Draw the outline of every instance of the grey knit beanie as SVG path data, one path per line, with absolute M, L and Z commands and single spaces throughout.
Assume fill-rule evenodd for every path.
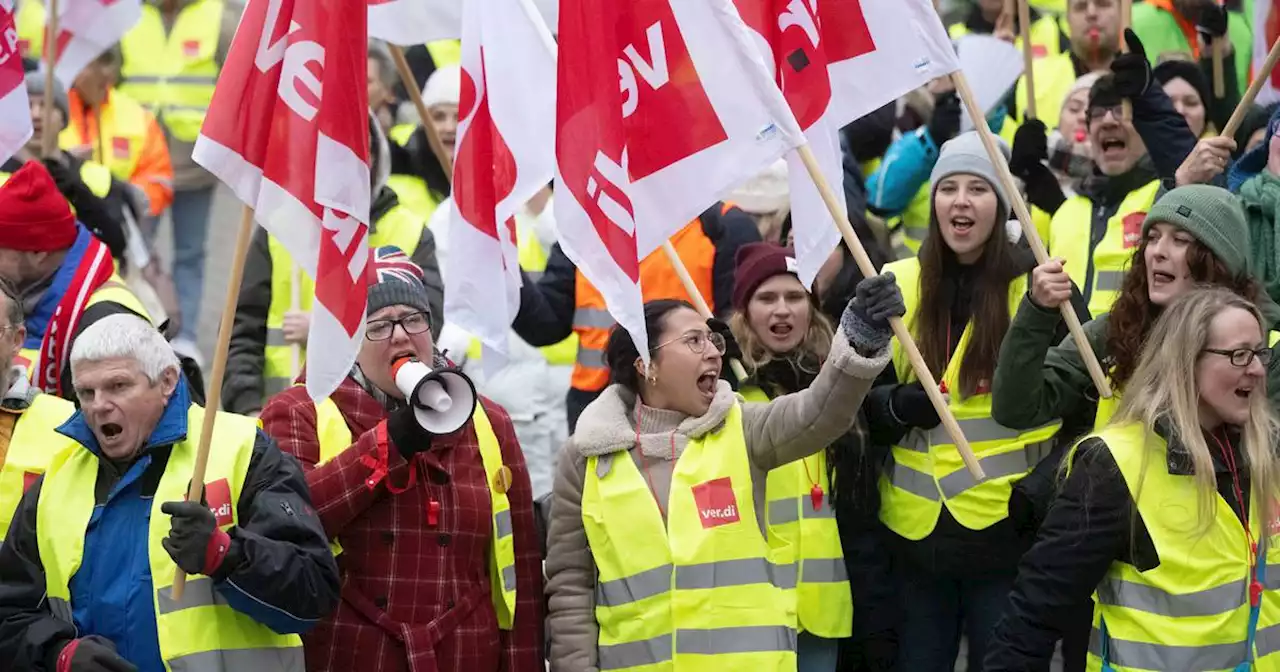
M 422 269 L 409 258 L 400 248 L 393 246 L 383 246 L 374 250 L 373 271 L 368 292 L 367 314 L 371 314 L 383 308 L 394 305 L 404 305 L 417 309 L 430 316 L 430 309 Z
M 991 186 L 998 199 L 997 225 L 1001 225 L 1008 220 L 1010 209 L 1009 198 L 983 145 L 978 132 L 970 131 L 959 135 L 943 144 L 939 157 L 933 168 L 930 176 L 931 190 L 931 201 L 939 183 L 948 177 L 958 174 L 974 175 L 985 179 Z M 1010 148 L 1001 138 L 995 137 L 996 142 L 1007 163 L 1010 156 Z
M 29 96 L 45 96 L 45 79 L 42 70 L 36 70 L 25 74 L 25 85 Z M 69 104 L 66 92 L 55 76 L 53 80 L 53 88 L 52 101 L 56 108 L 62 112 L 64 124 L 69 122 Z
M 1236 196 L 1222 188 L 1209 185 L 1196 184 L 1176 188 L 1160 197 L 1149 211 L 1143 222 L 1142 233 L 1144 240 L 1152 224 L 1160 222 L 1169 223 L 1187 231 L 1214 253 L 1231 273 L 1238 275 L 1248 271 L 1250 238 L 1244 212 Z

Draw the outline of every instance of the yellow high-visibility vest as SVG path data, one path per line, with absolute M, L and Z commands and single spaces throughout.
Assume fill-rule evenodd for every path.
M 151 110 L 177 140 L 190 143 L 195 141 L 212 98 L 219 71 L 215 58 L 218 46 L 224 9 L 223 0 L 195 0 L 181 9 L 170 31 L 166 31 L 162 13 L 152 4 L 143 2 L 141 19 L 121 40 L 123 57 L 121 90 Z
M 1012 485 L 1049 454 L 1062 423 L 1058 420 L 1023 432 L 999 424 L 991 415 L 991 394 L 987 389 L 964 399 L 961 394 L 960 374 L 964 356 L 972 338 L 972 321 L 959 336 L 959 343 L 940 379 L 950 392 L 950 408 L 987 476 L 985 481 L 975 482 L 942 424 L 932 429 L 911 428 L 891 450 L 892 463 L 880 477 L 881 521 L 899 536 L 918 541 L 932 534 L 943 506 L 963 527 L 979 531 L 1007 518 Z M 913 258 L 887 264 L 885 269 L 894 272 L 906 306 L 909 326 L 914 331 L 921 294 L 919 261 Z M 916 379 L 907 356 L 895 340 L 893 347 L 893 363 L 899 381 L 906 383 Z M 1010 316 L 1014 315 L 1026 291 L 1025 275 L 1011 280 L 1008 291 Z
M 109 170 L 109 174 L 122 181 L 128 182 L 132 179 L 148 135 L 148 120 L 145 108 L 126 94 L 112 90 L 108 104 L 103 106 L 100 116 L 101 128 L 97 129 L 103 153 L 98 157 Z M 80 146 L 83 139 L 75 128 L 68 126 L 59 135 L 59 146 L 65 150 Z M 105 193 L 99 194 L 95 191 L 96 196 L 105 197 Z M 117 138 L 124 142 L 116 143 Z M 95 156 L 98 148 L 94 146 Z
M 500 628 L 507 631 L 512 629 L 516 600 L 516 581 L 513 528 L 509 500 L 505 492 L 500 492 L 493 487 L 503 463 L 500 445 L 482 403 L 477 403 L 472 419 L 478 442 L 482 462 L 485 469 L 490 496 L 493 528 L 490 546 L 490 563 L 491 597 Z M 333 459 L 352 444 L 352 433 L 335 402 L 328 397 L 315 402 L 317 435 L 320 448 L 318 465 Z M 338 539 L 332 539 L 331 546 L 336 556 L 342 552 Z
M 1124 278 L 1134 253 L 1141 244 L 1141 226 L 1146 213 L 1152 206 L 1161 185 L 1159 180 L 1154 180 L 1126 195 L 1115 214 L 1109 219 L 1104 237 L 1096 246 L 1090 246 L 1093 226 L 1093 204 L 1086 196 L 1078 195 L 1068 198 L 1053 216 L 1047 242 L 1050 254 L 1066 258 L 1068 275 L 1080 287 L 1091 315 L 1100 315 L 1109 312 L 1113 303 L 1118 299 Z
M 837 524 L 831 504 L 832 497 L 825 450 L 769 471 L 766 481 L 766 494 L 769 534 L 779 537 L 794 547 L 799 571 L 796 589 L 797 613 L 800 630 L 831 639 L 851 636 L 854 607 Z M 738 391 L 746 402 L 768 403 L 769 398 L 760 387 L 746 386 Z M 814 487 L 821 489 L 822 501 L 816 508 L 813 503 Z
M 1060 120 L 1062 106 L 1068 94 L 1078 77 L 1069 51 L 1034 60 L 1032 65 L 1035 88 L 1036 116 L 1039 120 L 1043 121 L 1047 128 L 1056 128 Z M 1025 77 L 1020 77 L 1016 86 L 1015 98 L 1017 108 L 1020 112 L 1027 110 L 1027 97 Z
M 1031 22 L 1029 31 L 1031 38 L 1033 57 L 1037 59 L 1056 55 L 1062 52 L 1062 35 L 1057 18 L 1051 15 L 1047 15 Z M 972 32 L 964 22 L 957 22 L 948 27 L 948 34 L 954 41 Z M 1014 45 L 1021 51 L 1022 47 L 1022 40 L 1019 34 L 1015 39 Z
M 264 348 L 263 382 L 263 405 L 271 397 L 288 388 L 298 373 L 294 368 L 294 346 L 285 342 L 283 328 L 285 314 L 294 309 L 304 312 L 311 312 L 315 293 L 314 280 L 296 265 L 283 246 L 274 236 L 268 235 L 268 244 L 271 261 L 271 299 L 268 307 L 266 340 Z M 401 205 L 397 205 L 378 220 L 369 237 L 370 247 L 396 246 L 411 258 L 421 239 L 425 221 Z M 298 306 L 293 306 L 294 282 L 299 283 L 296 292 Z M 298 356 L 299 363 L 305 362 L 305 349 L 300 349 Z
M 395 192 L 399 203 L 427 222 L 441 202 L 431 192 L 425 180 L 414 175 L 391 173 L 388 178 L 386 185 Z M 400 124 L 390 129 L 388 139 L 401 147 L 405 146 L 417 126 L 412 124 Z
M 1094 593 L 1094 620 L 1087 669 L 1102 670 L 1104 647 L 1112 671 L 1121 672 L 1156 670 L 1231 670 L 1246 662 L 1249 606 L 1249 555 L 1244 527 L 1225 500 L 1217 493 L 1213 520 L 1201 531 L 1196 504 L 1199 495 L 1194 476 L 1169 474 L 1166 441 L 1139 422 L 1111 426 L 1087 438 L 1101 437 L 1114 458 L 1159 558 L 1159 565 L 1146 571 L 1115 560 Z M 1266 554 L 1258 561 L 1266 570 L 1251 671 L 1272 672 L 1280 669 L 1280 639 L 1270 634 L 1280 628 L 1280 576 L 1280 541 L 1275 535 L 1276 500 L 1273 494 L 1261 493 L 1255 488 L 1249 498 L 1252 534 Z
M 674 465 L 668 500 L 661 506 L 667 513 L 666 522 L 642 473 L 626 450 L 587 458 L 581 506 L 584 528 L 597 570 L 595 612 L 598 627 L 598 669 L 640 671 L 795 672 L 796 619 L 794 595 L 787 590 L 795 583 L 794 549 L 787 544 L 771 545 L 761 532 L 753 502 L 752 473 L 743 433 L 741 404 L 734 403 L 721 429 L 690 441 Z
M 238 611 L 218 596 L 211 577 L 190 576 L 181 603 L 173 600 L 171 584 L 177 567 L 160 543 L 170 533 L 170 516 L 160 511 L 164 502 L 184 500 L 196 459 L 198 434 L 194 432 L 174 445 L 152 501 L 147 549 L 153 586 L 158 645 L 167 669 L 204 670 L 219 672 L 258 670 L 302 670 L 304 665 L 301 637 L 294 635 L 280 635 Z M 53 616 L 73 624 L 70 581 L 80 568 L 88 524 L 95 506 L 94 485 L 98 477 L 99 458 L 75 441 L 64 437 L 64 442 L 49 447 L 61 448 L 50 464 L 38 498 L 36 534 L 41 561 L 44 568 L 48 602 Z M 231 521 L 221 527 L 225 532 L 239 523 L 238 503 L 249 467 L 258 427 L 255 419 L 218 412 L 212 440 L 217 449 L 210 451 L 205 483 L 226 482 L 230 491 Z M 193 403 L 188 412 L 188 427 L 200 427 L 206 411 Z M 136 577 L 119 577 L 132 582 Z
M 62 437 L 55 432 L 56 428 L 66 421 L 75 411 L 74 405 L 54 395 L 41 393 L 36 395 L 29 406 L 17 415 L 0 474 L 0 542 L 7 533 L 14 513 L 29 485 L 44 472 L 54 456 L 54 447 L 62 442 Z

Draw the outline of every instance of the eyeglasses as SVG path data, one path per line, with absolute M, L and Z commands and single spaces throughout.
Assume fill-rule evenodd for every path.
M 1244 368 L 1250 366 L 1256 356 L 1264 367 L 1268 365 L 1272 357 L 1272 350 L 1268 348 L 1261 348 L 1256 350 L 1247 348 L 1240 348 L 1231 350 L 1207 348 L 1201 352 L 1210 353 L 1228 357 L 1232 365 L 1239 368 Z
M 366 338 L 370 341 L 380 341 L 389 339 L 392 335 L 396 325 L 400 325 L 408 336 L 422 333 L 428 330 L 429 324 L 426 312 L 414 312 L 396 319 L 382 319 L 368 321 L 366 328 Z
M 1102 106 L 1090 107 L 1086 112 L 1087 123 L 1091 123 L 1094 121 L 1100 120 L 1109 112 L 1116 121 L 1123 121 L 1124 117 L 1123 104 L 1109 106 Z
M 726 344 L 722 334 L 715 332 L 694 331 L 688 333 L 665 342 L 653 348 L 653 352 L 677 342 L 683 342 L 693 354 L 703 354 L 709 342 L 718 353 L 724 355 L 726 348 Z

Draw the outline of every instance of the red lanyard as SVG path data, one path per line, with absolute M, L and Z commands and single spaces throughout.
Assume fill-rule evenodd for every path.
M 1263 587 L 1257 579 L 1256 570 L 1258 559 L 1258 546 L 1253 536 L 1249 521 L 1248 510 L 1244 498 L 1234 453 L 1230 448 L 1229 441 L 1225 443 L 1215 434 L 1210 435 L 1220 449 L 1232 478 L 1232 486 L 1239 507 L 1244 529 L 1249 561 L 1249 572 L 1250 584 L 1249 589 L 1250 603 L 1252 607 L 1259 607 Z
M 666 513 L 662 502 L 659 497 L 651 477 L 648 462 L 641 449 L 641 459 L 647 484 L 663 518 L 666 519 Z M 640 430 L 642 414 L 642 408 L 641 404 L 637 403 L 636 410 L 636 422 L 635 445 L 637 449 L 640 449 Z M 672 473 L 674 473 L 676 459 L 675 438 L 676 430 L 672 430 L 670 437 L 670 459 L 672 467 Z

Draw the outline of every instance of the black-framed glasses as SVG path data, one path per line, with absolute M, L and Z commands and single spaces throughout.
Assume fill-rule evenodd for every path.
M 392 335 L 396 325 L 401 326 L 407 335 L 414 335 L 422 333 L 429 329 L 429 322 L 426 312 L 414 312 L 395 319 L 381 319 L 368 321 L 366 328 L 366 338 L 371 341 L 388 340 Z
M 1229 358 L 1231 364 L 1236 367 L 1241 368 L 1248 367 L 1256 357 L 1264 367 L 1268 365 L 1272 357 L 1272 350 L 1269 348 L 1260 348 L 1256 350 L 1248 348 L 1239 348 L 1230 350 L 1222 349 L 1206 348 L 1201 352 L 1211 353 Z
M 695 354 L 703 354 L 709 342 L 718 353 L 723 355 L 727 347 L 723 336 L 716 332 L 692 331 L 667 341 L 653 348 L 653 352 L 677 342 L 682 342 Z
M 1124 117 L 1123 107 L 1123 103 L 1110 106 L 1099 106 L 1089 107 L 1086 112 L 1086 119 L 1087 123 L 1091 123 L 1103 119 L 1107 113 L 1110 113 L 1117 122 L 1123 121 Z

